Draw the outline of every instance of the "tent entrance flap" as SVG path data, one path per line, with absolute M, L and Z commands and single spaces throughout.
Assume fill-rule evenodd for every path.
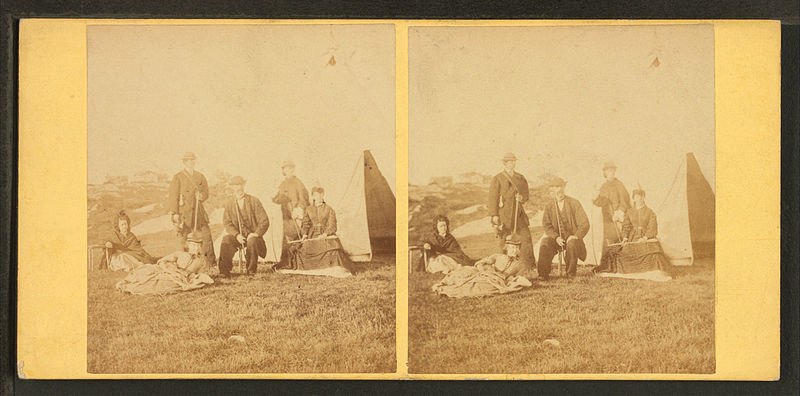
M 715 245 L 715 195 L 706 179 L 703 175 L 693 153 L 687 153 L 677 170 L 670 189 L 663 202 L 656 212 L 659 222 L 659 238 L 665 253 L 674 265 L 692 265 L 696 257 L 713 257 Z
M 366 150 L 363 154 L 363 166 L 365 198 L 370 241 L 373 251 L 384 253 L 394 253 L 396 249 L 396 199 L 386 179 L 380 171 L 376 162 L 370 151 Z

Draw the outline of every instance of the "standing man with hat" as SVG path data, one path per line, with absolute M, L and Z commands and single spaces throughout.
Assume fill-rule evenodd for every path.
M 282 214 L 284 236 L 295 236 L 298 238 L 302 235 L 297 224 L 293 217 L 296 213 L 301 220 L 305 210 L 309 205 L 309 194 L 304 184 L 294 175 L 295 165 L 292 160 L 285 160 L 282 164 L 281 169 L 285 179 L 280 183 L 276 195 L 272 198 L 273 202 L 280 205 Z M 287 259 L 288 246 L 286 238 L 284 237 L 282 253 L 280 259 L 281 263 L 286 263 Z
M 274 203 L 281 205 L 283 219 L 288 220 L 292 218 L 292 212 L 295 208 L 300 207 L 304 210 L 309 204 L 309 194 L 304 184 L 294 175 L 295 165 L 292 160 L 287 160 L 282 163 L 281 169 L 285 179 L 279 185 L 277 194 L 272 199 Z
M 565 195 L 564 191 L 566 182 L 560 178 L 556 177 L 550 182 L 549 192 L 551 199 L 545 207 L 542 218 L 542 223 L 546 236 L 542 239 L 539 249 L 539 258 L 537 271 L 539 279 L 548 281 L 552 262 L 556 254 L 564 253 L 564 261 L 566 265 L 566 273 L 569 278 L 574 277 L 577 272 L 577 260 L 585 260 L 587 253 L 583 239 L 590 228 L 588 217 L 577 199 Z
M 232 266 L 232 259 L 238 248 L 246 247 L 245 257 L 247 264 L 247 274 L 253 274 L 257 272 L 258 258 L 266 256 L 266 246 L 263 236 L 269 227 L 269 220 L 266 212 L 260 200 L 256 197 L 245 193 L 244 188 L 246 182 L 241 176 L 234 176 L 228 184 L 233 188 L 233 198 L 224 206 L 223 223 L 227 233 L 223 238 L 220 246 L 219 267 L 220 273 L 225 277 L 229 277 Z
M 600 188 L 597 196 L 593 201 L 594 205 L 601 207 L 603 219 L 603 255 L 605 255 L 605 248 L 609 242 L 614 244 L 622 241 L 622 231 L 621 227 L 624 220 L 625 214 L 631 206 L 629 196 L 627 190 L 621 181 L 617 179 L 615 175 L 617 167 L 613 161 L 606 161 L 603 167 L 603 175 L 606 180 Z
M 506 238 L 514 234 L 520 242 L 520 258 L 526 269 L 532 268 L 536 261 L 534 256 L 532 240 L 529 228 L 529 221 L 522 205 L 529 200 L 529 189 L 526 177 L 514 171 L 517 159 L 513 153 L 506 153 L 501 160 L 504 170 L 493 177 L 490 184 L 488 208 L 491 216 L 492 227 L 496 230 L 499 237 L 501 247 L 505 246 Z
M 201 255 L 205 256 L 207 265 L 212 267 L 215 263 L 215 257 L 212 238 L 209 226 L 209 220 L 206 212 L 202 204 L 209 196 L 209 190 L 208 183 L 204 175 L 195 170 L 196 156 L 190 152 L 186 152 L 182 158 L 184 169 L 173 176 L 170 186 L 166 206 L 169 212 L 172 223 L 176 229 L 182 246 L 186 243 L 186 236 L 193 231 L 199 234 L 203 241 Z

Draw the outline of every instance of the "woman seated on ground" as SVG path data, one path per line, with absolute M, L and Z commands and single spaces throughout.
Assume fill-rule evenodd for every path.
M 639 188 L 632 192 L 633 205 L 625 214 L 622 230 L 623 240 L 619 245 L 609 246 L 602 263 L 594 272 L 607 276 L 614 276 L 639 279 L 666 280 L 671 279 L 667 272 L 670 266 L 669 260 L 665 255 L 657 238 L 658 228 L 656 215 L 645 203 L 645 192 Z
M 155 262 L 154 258 L 144 250 L 142 244 L 134 234 L 130 230 L 130 220 L 124 210 L 119 212 L 115 219 L 113 232 L 106 241 L 105 246 L 110 249 L 110 262 L 106 264 L 110 270 L 115 271 L 119 270 L 130 271 L 144 264 L 150 264 Z
M 214 282 L 208 275 L 202 272 L 205 266 L 205 257 L 201 252 L 202 240 L 201 236 L 191 232 L 186 238 L 186 251 L 175 252 L 162 258 L 155 264 L 145 264 L 136 269 L 116 284 L 116 288 L 120 291 L 138 295 L 165 294 L 196 289 Z
M 312 275 L 323 275 L 337 277 L 351 276 L 349 259 L 336 235 L 337 229 L 337 224 L 335 212 L 324 200 L 325 193 L 323 188 L 315 186 L 312 190 L 312 203 L 305 211 L 300 232 L 302 236 L 299 240 L 289 241 L 288 247 L 289 251 L 288 262 L 274 267 L 279 272 Z
M 504 253 L 500 254 L 493 254 L 476 262 L 474 266 L 467 266 L 461 267 L 451 272 L 441 281 L 433 286 L 433 290 L 439 294 L 454 297 L 476 297 L 513 292 L 532 285 L 528 279 L 519 275 L 525 267 L 519 257 L 519 251 L 522 240 L 515 234 L 506 239 Z
M 441 272 L 446 274 L 463 266 L 472 266 L 474 261 L 464 253 L 459 244 L 450 232 L 449 219 L 442 215 L 437 215 L 434 219 L 434 230 L 430 234 L 423 236 L 422 240 L 423 246 L 427 253 L 428 260 L 426 270 L 433 273 Z

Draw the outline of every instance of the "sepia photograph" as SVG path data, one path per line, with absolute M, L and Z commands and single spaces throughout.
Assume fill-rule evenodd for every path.
M 713 25 L 499 27 L 409 27 L 409 146 L 408 185 L 409 291 L 409 373 L 497 374 L 626 373 L 671 373 L 706 374 L 715 372 L 715 41 Z
M 87 372 L 92 373 L 388 373 L 396 372 L 395 191 L 395 40 L 394 25 L 320 24 L 288 25 L 165 25 L 87 26 L 87 171 L 88 283 Z

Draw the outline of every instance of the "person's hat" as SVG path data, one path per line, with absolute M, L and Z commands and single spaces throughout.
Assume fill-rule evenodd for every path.
M 643 189 L 639 188 L 633 190 L 631 196 L 633 197 L 637 195 L 641 195 L 642 197 L 646 197 L 645 192 Z
M 503 156 L 502 161 L 516 161 L 517 159 L 517 158 L 513 153 L 509 152 Z
M 196 158 L 195 154 L 191 152 L 185 152 L 182 158 L 182 160 L 195 160 Z
M 247 182 L 240 176 L 235 176 L 231 178 L 228 184 L 231 185 L 243 185 Z
M 192 232 L 188 234 L 186 240 L 188 241 L 186 242 L 202 243 L 203 241 L 201 237 L 198 233 Z
M 516 233 L 514 234 L 508 235 L 505 240 L 505 244 L 509 244 L 519 246 L 521 245 L 521 239 Z
M 290 159 L 288 159 L 282 162 L 281 168 L 290 167 L 295 167 L 295 163 Z
M 312 187 L 311 192 L 312 194 L 317 192 L 322 194 L 326 193 L 325 192 L 324 188 L 320 187 Z
M 616 169 L 617 167 L 614 161 L 610 160 L 605 162 L 602 169 L 605 170 L 611 168 Z
M 552 177 L 550 180 L 549 186 L 552 187 L 562 187 L 566 185 L 566 181 L 565 180 L 561 178 L 556 176 L 557 177 Z

